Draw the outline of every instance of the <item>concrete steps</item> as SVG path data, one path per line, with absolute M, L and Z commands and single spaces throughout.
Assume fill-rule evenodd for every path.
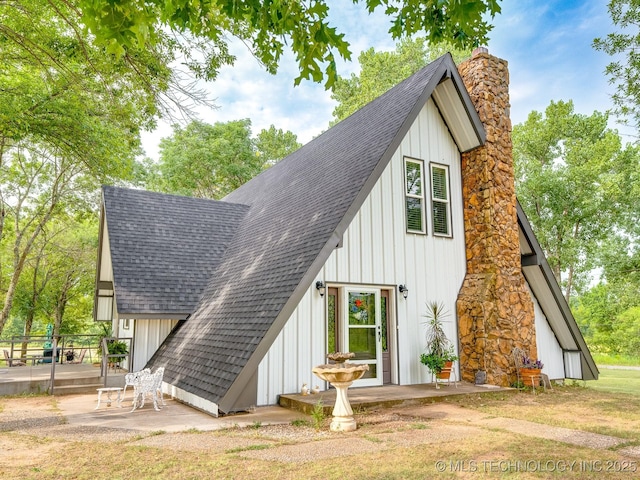
M 88 377 L 66 378 L 55 379 L 54 395 L 67 395 L 76 394 L 95 393 L 97 388 L 102 388 L 104 385 L 103 378 L 98 376 L 86 376 Z
M 18 367 L 0 367 L 0 396 L 10 395 L 39 394 L 48 393 L 52 371 L 52 364 L 45 365 L 30 365 Z M 104 378 L 100 376 L 100 368 L 88 363 L 83 364 L 55 364 L 55 376 L 54 395 L 66 395 L 84 393 L 95 393 L 97 388 L 104 387 Z M 106 380 L 106 387 L 123 387 L 125 382 L 124 378 L 126 371 L 121 370 L 117 372 L 109 371 Z
M 348 389 L 348 395 L 353 411 L 370 410 L 378 408 L 390 408 L 394 406 L 402 406 L 434 403 L 465 395 L 472 395 L 475 399 L 479 395 L 500 391 L 517 393 L 516 389 L 503 388 L 487 385 L 478 386 L 463 382 L 458 382 L 449 384 L 443 384 L 439 389 L 435 389 L 435 384 L 419 384 L 402 386 L 398 385 L 390 385 L 371 387 L 358 387 Z M 290 394 L 279 395 L 279 406 L 312 415 L 315 409 L 321 408 L 325 414 L 330 414 L 335 404 L 336 394 L 335 388 L 312 395 Z

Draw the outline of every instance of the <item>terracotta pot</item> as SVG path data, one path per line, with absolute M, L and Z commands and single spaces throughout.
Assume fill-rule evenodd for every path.
M 533 387 L 539 386 L 541 377 L 541 369 L 524 368 L 520 368 L 520 375 L 522 378 L 525 385 L 529 385 Z
M 453 362 L 449 361 L 450 362 L 445 362 L 445 365 L 442 370 L 438 373 L 436 375 L 437 378 L 446 380 L 450 377 L 452 369 Z

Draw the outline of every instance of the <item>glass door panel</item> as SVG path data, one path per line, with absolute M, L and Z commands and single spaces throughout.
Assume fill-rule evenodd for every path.
M 355 358 L 349 361 L 353 363 L 368 364 L 369 370 L 357 384 L 362 386 L 367 385 L 378 385 L 382 383 L 381 366 L 382 349 L 381 344 L 381 321 L 379 305 L 380 305 L 380 291 L 371 289 L 346 289 L 346 318 L 344 324 L 344 343 L 346 351 L 355 353 Z

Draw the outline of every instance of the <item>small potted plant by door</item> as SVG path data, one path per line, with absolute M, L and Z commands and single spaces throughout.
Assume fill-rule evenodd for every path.
M 436 388 L 438 388 L 437 379 L 441 379 L 448 380 L 451 374 L 453 362 L 458 359 L 451 344 L 444 331 L 442 325 L 443 319 L 448 315 L 442 303 L 435 302 L 427 303 L 427 312 L 424 316 L 427 320 L 426 346 L 425 353 L 421 354 L 420 359 L 421 363 L 427 366 L 432 373 L 436 378 Z

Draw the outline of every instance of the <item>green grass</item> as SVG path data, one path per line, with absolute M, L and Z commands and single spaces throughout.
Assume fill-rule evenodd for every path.
M 268 449 L 272 447 L 272 445 L 266 444 L 257 444 L 255 445 L 251 445 L 244 447 L 238 447 L 225 450 L 225 453 L 237 453 L 247 451 L 263 450 Z
M 600 370 L 599 380 L 586 382 L 588 386 L 596 390 L 604 391 L 614 393 L 623 393 L 640 396 L 640 370 L 609 369 L 603 366 Z
M 619 355 L 613 355 L 598 353 L 593 352 L 592 354 L 595 361 L 597 365 L 612 365 L 635 366 L 640 366 L 640 357 L 625 356 Z

